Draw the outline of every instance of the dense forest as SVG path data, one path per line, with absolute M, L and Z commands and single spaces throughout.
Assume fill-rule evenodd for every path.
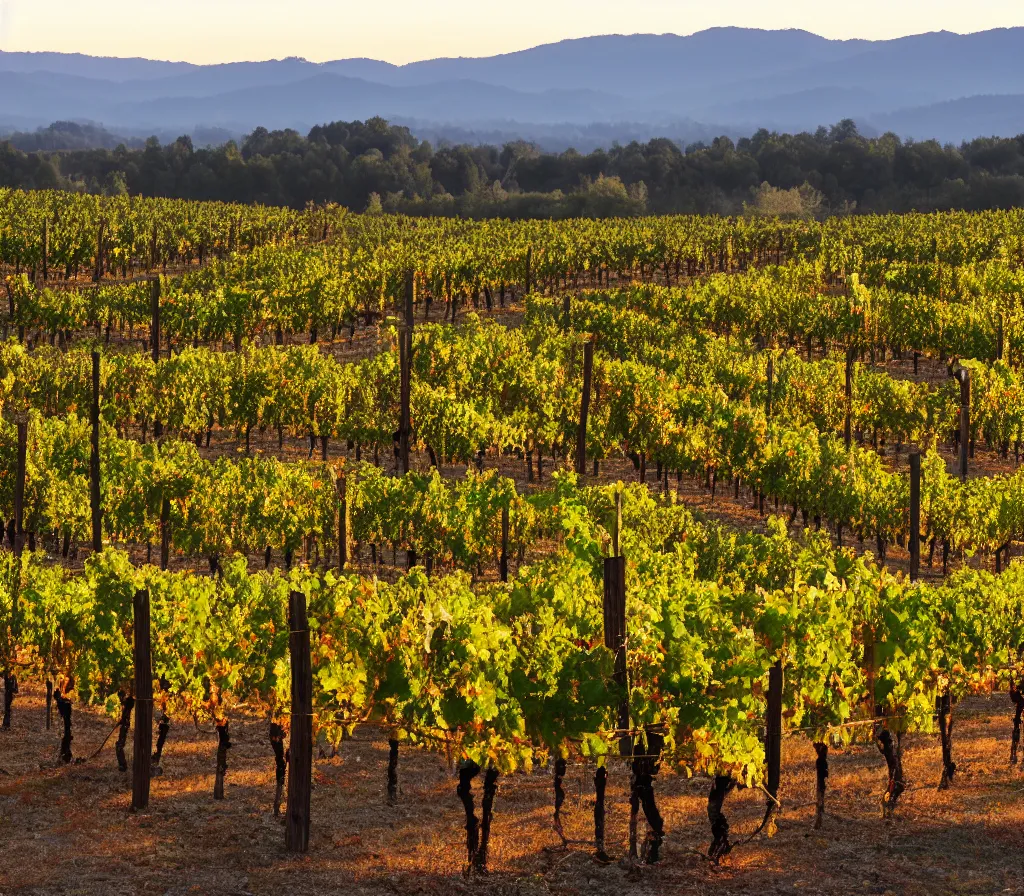
M 859 134 L 852 120 L 796 136 L 762 131 L 737 141 L 725 137 L 684 147 L 664 138 L 586 153 L 545 153 L 524 141 L 499 146 L 433 145 L 379 118 L 361 122 L 338 122 L 316 127 L 308 134 L 258 129 L 242 141 L 199 150 L 187 136 L 163 146 L 153 137 L 140 147 L 24 151 L 0 142 L 0 187 L 77 189 L 89 192 L 260 203 L 301 207 L 310 202 L 335 202 L 357 210 L 510 218 L 693 213 L 735 213 L 750 210 L 819 216 L 832 213 L 1004 208 L 1024 205 L 1024 135 L 1008 139 L 982 138 L 957 146 L 903 141 L 893 133 L 870 139 Z

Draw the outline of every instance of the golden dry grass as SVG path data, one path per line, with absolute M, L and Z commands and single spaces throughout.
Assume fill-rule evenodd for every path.
M 395 808 L 385 805 L 386 743 L 381 732 L 368 726 L 343 745 L 339 757 L 315 762 L 310 853 L 298 858 L 285 853 L 283 826 L 272 816 L 273 762 L 262 721 L 235 722 L 225 802 L 212 800 L 216 737 L 181 719 L 175 723 L 165 751 L 163 776 L 154 779 L 150 810 L 131 814 L 128 776 L 117 771 L 111 743 L 94 759 L 79 765 L 55 767 L 58 730 L 45 731 L 39 690 L 29 688 L 15 704 L 13 729 L 0 735 L 0 844 L 0 894 L 14 894 L 338 894 L 451 893 L 579 894 L 744 893 L 971 894 L 1024 893 L 1024 773 L 1009 766 L 1010 706 L 1005 694 L 973 698 L 958 707 L 954 749 L 959 768 L 953 789 L 936 791 L 941 756 L 936 738 L 921 734 L 909 738 L 904 760 L 910 786 L 892 822 L 881 821 L 878 802 L 885 780 L 884 762 L 871 744 L 832 751 L 826 827 L 812 830 L 814 772 L 811 745 L 800 737 L 786 739 L 783 778 L 784 813 L 777 836 L 740 846 L 717 868 L 701 857 L 709 838 L 705 812 L 708 782 L 663 771 L 655 785 L 668 836 L 660 865 L 632 869 L 594 864 L 588 843 L 592 835 L 593 767 L 572 763 L 567 777 L 566 834 L 579 843 L 562 852 L 551 826 L 552 776 L 544 770 L 502 779 L 496 804 L 489 878 L 463 878 L 463 815 L 445 757 L 403 747 L 400 764 L 401 800 Z M 627 833 L 626 770 L 615 765 L 609 789 L 608 844 L 615 857 L 623 855 Z M 758 791 L 730 795 L 725 806 L 738 841 L 756 828 L 764 806 Z M 76 709 L 75 753 L 91 755 L 111 727 L 106 716 Z

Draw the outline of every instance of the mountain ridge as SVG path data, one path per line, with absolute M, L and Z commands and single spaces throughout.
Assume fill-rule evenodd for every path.
M 850 117 L 870 128 L 885 127 L 906 138 L 954 141 L 1024 132 L 1015 97 L 1024 95 L 1024 26 L 961 34 L 941 30 L 880 41 L 858 39 L 832 40 L 801 29 L 765 30 L 722 26 L 688 35 L 662 34 L 604 35 L 567 39 L 487 57 L 443 57 L 398 65 L 365 57 L 314 62 L 299 58 L 203 65 L 186 62 L 50 53 L 0 53 L 0 128 L 42 127 L 59 120 L 94 121 L 111 130 L 136 134 L 150 127 L 159 133 L 217 127 L 243 133 L 258 127 L 308 129 L 324 121 L 374 117 L 416 121 L 433 131 L 494 129 L 500 123 L 521 123 L 523 130 L 561 125 L 571 129 L 627 121 L 652 129 L 682 120 L 726 133 L 749 133 L 759 128 L 808 131 Z

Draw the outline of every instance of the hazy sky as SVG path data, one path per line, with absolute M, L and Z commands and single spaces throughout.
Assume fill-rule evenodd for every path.
M 1024 25 L 1024 0 L 712 0 L 510 0 L 388 0 L 384 2 L 324 0 L 0 0 L 0 50 L 44 50 L 210 62 L 302 56 L 315 61 L 365 55 L 398 63 L 439 56 L 481 56 L 510 51 L 564 38 L 607 33 L 690 33 L 717 25 L 739 25 L 764 28 L 800 27 L 832 38 L 885 38 L 941 29 L 967 33 L 1002 26 Z

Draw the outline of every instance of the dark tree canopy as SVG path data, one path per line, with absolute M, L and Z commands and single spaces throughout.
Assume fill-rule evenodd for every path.
M 660 213 L 737 213 L 765 183 L 782 190 L 809 188 L 822 196 L 822 213 L 1004 208 L 1024 205 L 1024 134 L 1015 138 L 980 138 L 958 147 L 931 142 L 905 142 L 892 133 L 866 139 L 849 120 L 811 134 L 779 134 L 763 130 L 736 142 L 727 137 L 685 147 L 663 138 L 581 154 L 573 150 L 546 154 L 530 144 L 435 146 L 377 117 L 364 122 L 336 122 L 316 127 L 307 135 L 259 128 L 241 142 L 197 150 L 188 136 L 163 146 L 154 138 L 136 146 L 92 149 L 75 148 L 98 135 L 87 128 L 61 123 L 24 139 L 0 144 L 0 186 L 29 188 L 63 188 L 206 200 L 254 202 L 301 207 L 310 202 L 336 202 L 357 210 L 369 208 L 428 215 L 528 217 Z

